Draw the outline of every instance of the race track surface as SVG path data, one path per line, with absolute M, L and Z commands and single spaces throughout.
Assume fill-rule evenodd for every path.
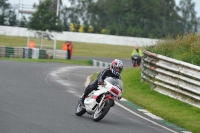
M 92 116 L 88 114 L 84 114 L 81 118 L 75 115 L 75 108 L 79 97 L 84 92 L 86 80 L 88 76 L 96 72 L 99 72 L 103 68 L 93 67 L 88 67 L 69 65 L 57 63 L 32 63 L 0 60 L 0 132 L 3 133 L 117 133 L 167 133 L 176 132 L 168 128 L 164 128 L 162 124 L 158 124 L 151 119 L 144 116 L 136 110 L 126 107 L 139 115 L 135 115 L 116 104 L 101 121 L 97 123 L 92 121 Z

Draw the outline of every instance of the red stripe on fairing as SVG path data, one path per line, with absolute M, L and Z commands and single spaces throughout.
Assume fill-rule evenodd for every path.
M 93 95 L 92 97 L 93 99 L 97 99 L 98 96 L 97 95 Z
M 110 99 L 114 100 L 114 97 L 110 96 L 108 96 L 103 99 Z
M 113 100 L 115 99 L 111 96 L 108 96 L 103 99 L 113 99 Z M 97 95 L 93 95 L 92 97 L 93 99 L 97 99 L 99 97 Z

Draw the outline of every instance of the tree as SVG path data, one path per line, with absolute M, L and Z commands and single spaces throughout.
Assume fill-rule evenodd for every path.
M 73 31 L 77 32 L 81 26 L 81 24 L 84 20 L 84 14 L 86 10 L 85 5 L 85 0 L 69 0 L 70 4 L 70 6 L 69 7 L 65 6 L 62 10 L 61 12 L 62 16 L 61 15 L 63 22 L 64 30 L 70 30 L 69 27 L 70 27 L 70 23 L 74 23 L 72 24 L 77 26 L 73 27 L 75 28 Z M 87 26 L 84 26 L 84 30 L 85 28 Z
M 15 10 L 12 11 L 11 9 L 9 12 L 8 19 L 10 27 L 11 26 L 16 26 L 18 23 L 16 16 Z
M 19 22 L 19 27 L 27 27 L 28 22 L 25 16 L 22 16 L 21 20 Z
M 10 8 L 11 10 L 11 6 L 7 1 L 9 0 L 0 0 L 0 25 L 5 25 L 6 20 L 9 14 Z
M 165 37 L 168 35 L 176 36 L 178 34 L 184 34 L 184 25 L 183 23 L 184 17 L 188 18 L 188 16 L 184 16 L 183 17 L 178 13 L 179 9 L 174 0 L 146 0 L 84 0 L 87 1 L 87 15 L 86 23 L 93 27 L 94 27 L 94 32 L 99 33 L 104 29 L 107 31 L 106 33 L 114 35 L 134 36 L 139 37 L 158 38 Z M 191 15 L 193 19 L 193 24 L 197 24 L 196 21 L 196 17 L 193 15 Z M 189 7 L 193 10 L 195 8 L 192 6 Z M 184 0 L 187 2 L 192 0 Z
M 182 22 L 182 23 L 184 27 L 184 32 L 186 33 L 193 32 L 197 32 L 197 28 L 196 28 L 198 24 L 198 18 L 196 18 L 196 13 L 194 9 L 195 5 L 194 1 L 193 3 L 192 0 L 180 0 L 179 6 L 180 4 L 180 6 L 178 10 L 181 14 L 183 19 Z
M 45 0 L 45 1 L 40 3 L 38 6 L 38 10 L 33 15 L 30 19 L 30 22 L 28 24 L 28 28 L 34 30 L 39 30 L 44 31 L 48 30 L 49 31 L 53 31 L 62 32 L 63 28 L 62 27 L 62 23 L 59 17 L 60 16 L 56 16 L 55 1 L 56 0 Z

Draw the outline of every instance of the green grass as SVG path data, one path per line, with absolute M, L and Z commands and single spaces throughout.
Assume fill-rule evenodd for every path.
M 199 133 L 200 129 L 200 109 L 198 108 L 182 102 L 178 100 L 169 97 L 161 94 L 153 90 L 148 83 L 144 82 L 141 83 L 140 79 L 140 74 L 141 70 L 138 68 L 125 68 L 121 74 L 123 83 L 124 84 L 123 93 L 122 97 L 145 109 L 154 114 L 162 118 L 166 121 L 174 124 L 180 127 L 188 130 L 193 132 L 194 133 Z M 91 81 L 92 81 L 97 77 L 97 73 L 91 77 Z
M 200 35 L 192 34 L 188 34 L 184 36 L 178 36 L 175 38 L 168 37 L 164 39 L 163 38 L 164 42 L 160 42 L 156 45 L 151 47 L 147 47 L 146 49 L 152 52 L 166 56 L 179 60 L 190 63 L 196 65 L 200 66 Z
M 86 56 L 97 57 L 101 57 L 120 58 L 126 58 L 130 59 L 132 51 L 134 47 L 130 46 L 120 46 L 103 44 L 85 43 L 77 42 L 73 42 L 74 46 L 73 51 L 73 55 L 71 56 Z M 0 45 L 14 47 L 26 47 L 27 45 L 27 37 L 20 37 L 4 36 L 0 35 Z M 53 41 L 45 40 L 44 38 L 43 43 L 43 48 L 49 48 L 53 49 L 53 45 L 54 43 Z M 64 41 L 57 41 L 56 49 L 62 50 L 62 43 L 63 45 Z M 29 40 L 34 40 L 36 43 L 37 44 L 40 44 L 40 40 L 36 39 L 37 38 L 33 38 Z M 40 46 L 38 45 L 37 48 L 40 48 Z
M 141 70 L 139 69 L 127 68 L 123 70 L 122 75 L 122 80 L 124 84 L 123 95 L 123 97 L 144 108 L 150 112 L 159 116 L 169 122 L 173 123 L 194 133 L 199 133 L 200 129 L 200 109 L 196 107 L 194 107 L 190 105 L 161 94 L 157 92 L 150 88 L 149 84 L 140 81 L 140 74 Z

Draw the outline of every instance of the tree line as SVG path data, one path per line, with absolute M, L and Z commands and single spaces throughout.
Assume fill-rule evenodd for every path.
M 16 11 L 7 0 L 0 0 L 0 25 L 4 25 L 26 27 L 33 30 L 47 31 L 55 31 L 59 32 L 66 31 L 78 32 L 91 33 L 96 33 L 113 35 L 128 36 L 139 37 L 156 38 L 160 38 L 168 36 L 168 35 L 173 36 L 182 35 L 191 32 L 197 32 L 199 27 L 200 18 L 197 15 L 195 11 L 195 3 L 191 0 L 180 0 L 179 5 L 176 5 L 175 0 L 107 0 L 69 0 L 70 6 L 64 5 L 61 0 L 59 0 L 59 16 L 56 15 L 57 9 L 57 0 L 45 0 L 37 5 L 35 4 L 32 6 L 35 8 L 36 12 L 27 19 L 24 15 L 20 21 L 16 18 Z

